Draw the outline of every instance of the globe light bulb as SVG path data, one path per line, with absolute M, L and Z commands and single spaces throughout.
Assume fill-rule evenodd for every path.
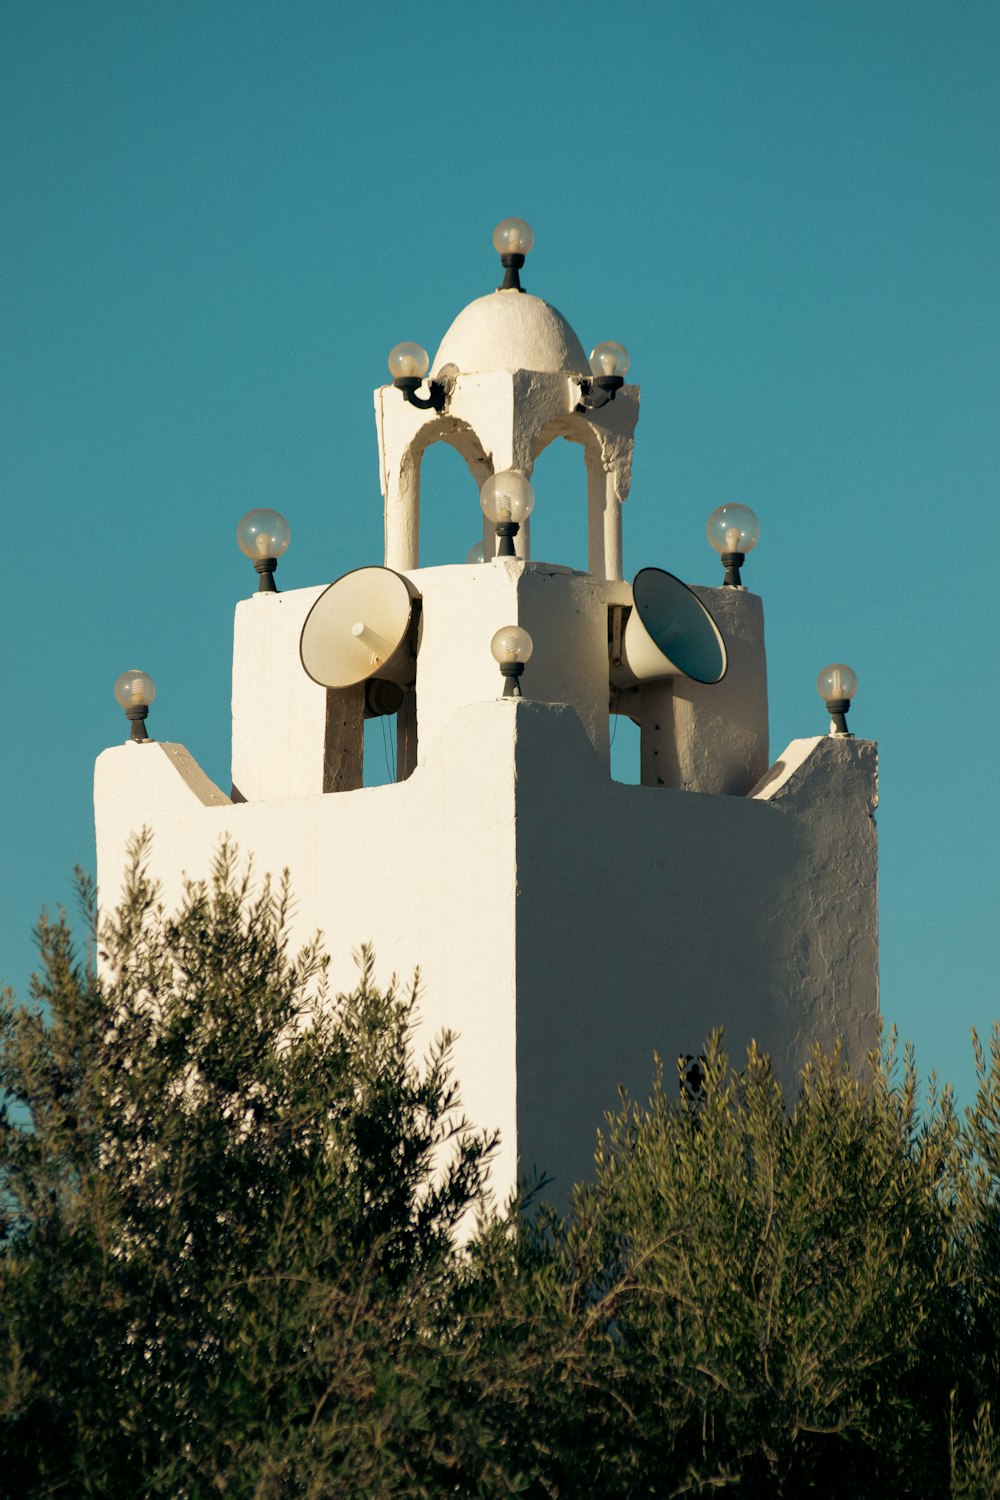
M 831 663 L 818 674 L 816 685 L 819 695 L 825 703 L 837 700 L 851 701 L 857 692 L 858 684 L 857 676 L 852 668 L 842 663 Z
M 754 511 L 743 504 L 731 503 L 716 508 L 708 518 L 706 532 L 709 543 L 720 556 L 726 570 L 723 583 L 726 587 L 743 588 L 740 572 L 746 554 L 756 546 L 760 535 L 760 523 Z
M 630 366 L 630 357 L 626 347 L 615 341 L 605 341 L 598 344 L 592 349 L 589 359 L 591 376 L 580 379 L 580 401 L 575 408 L 577 412 L 591 412 L 598 411 L 614 399 L 624 383 L 624 377 Z
M 401 392 L 405 402 L 422 411 L 432 410 L 440 414 L 445 409 L 458 372 L 454 365 L 449 365 L 444 368 L 453 374 L 429 380 L 427 393 L 424 397 L 417 394 L 420 386 L 429 369 L 430 359 L 426 349 L 413 342 L 402 342 L 393 347 L 388 357 L 388 366 L 396 389 Z
M 422 380 L 429 368 L 430 360 L 427 351 L 415 342 L 402 342 L 393 347 L 388 357 L 388 367 L 393 379 L 413 379 Z
M 624 377 L 630 367 L 630 357 L 628 351 L 622 344 L 615 341 L 605 341 L 595 346 L 590 355 L 589 361 L 591 370 L 595 377 Z
M 846 716 L 858 686 L 858 679 L 852 668 L 843 663 L 831 663 L 818 674 L 816 684 L 817 690 L 831 716 L 829 735 L 833 737 L 851 737 L 846 722 Z
M 115 697 L 131 724 L 130 739 L 136 742 L 145 742 L 149 739 L 145 726 L 149 706 L 155 698 L 156 688 L 152 678 L 140 669 L 129 669 L 117 678 L 114 688 Z
M 485 514 L 494 524 L 511 522 L 519 524 L 531 514 L 535 501 L 533 488 L 526 476 L 518 470 L 510 470 L 491 475 L 483 484 L 480 491 L 481 506 Z
M 522 219 L 510 218 L 502 221 L 496 226 L 493 236 L 493 244 L 500 257 L 505 273 L 499 290 L 509 290 L 522 291 L 519 274 L 527 253 L 531 250 L 534 238 L 532 228 Z
M 517 625 L 510 625 L 499 628 L 492 638 L 490 648 L 505 681 L 510 683 L 510 696 L 521 697 L 520 679 L 525 664 L 532 655 L 533 643 L 527 631 Z
M 482 564 L 485 560 L 485 553 L 484 544 L 480 541 L 473 545 L 468 552 L 465 560 L 467 564 Z
M 754 511 L 745 505 L 733 503 L 723 505 L 714 510 L 708 519 L 706 530 L 709 543 L 716 552 L 721 555 L 727 552 L 749 553 L 756 546 L 760 536 L 760 522 Z
M 272 509 L 258 508 L 244 515 L 237 527 L 237 542 L 244 554 L 252 560 L 269 557 L 277 559 L 285 553 L 290 541 L 290 527 L 285 517 Z
M 117 678 L 114 688 L 115 699 L 123 709 L 138 706 L 149 706 L 155 698 L 156 688 L 153 679 L 147 674 L 139 669 L 129 669 Z
M 533 247 L 534 235 L 531 226 L 522 219 L 513 217 L 499 221 L 493 232 L 493 246 L 498 254 L 518 254 L 525 257 Z
M 273 577 L 277 562 L 287 549 L 290 539 L 290 527 L 284 516 L 270 508 L 259 508 L 246 513 L 237 526 L 237 543 L 245 555 L 252 560 L 259 577 L 258 592 L 277 592 Z
M 500 628 L 493 636 L 490 649 L 494 658 L 501 667 L 506 664 L 525 664 L 530 658 L 533 651 L 533 642 L 528 632 L 520 626 L 511 625 Z

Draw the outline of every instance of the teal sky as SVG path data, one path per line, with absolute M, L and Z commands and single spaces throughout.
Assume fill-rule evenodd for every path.
M 138 664 L 158 681 L 151 733 L 182 742 L 227 789 L 232 606 L 256 581 L 233 541 L 238 517 L 258 503 L 284 510 L 293 530 L 278 582 L 302 587 L 383 557 L 371 389 L 385 381 L 388 348 L 407 337 L 433 350 L 460 307 L 497 284 L 492 225 L 514 213 L 536 228 L 525 284 L 561 308 L 586 344 L 620 338 L 643 391 L 633 488 L 624 512 L 626 572 L 657 564 L 697 584 L 722 577 L 703 536 L 707 512 L 727 499 L 752 504 L 764 528 L 744 580 L 765 598 L 774 758 L 791 738 L 825 729 L 814 676 L 831 659 L 850 661 L 861 679 L 851 727 L 881 743 L 882 1010 L 917 1047 L 918 1064 L 970 1091 L 970 1025 L 989 1030 L 998 1007 L 998 698 L 991 623 L 997 615 L 1000 351 L 1000 7 L 993 1 L 660 0 L 622 5 L 385 4 L 7 0 L 0 15 L 0 350 L 0 476 L 7 585 L 3 773 L 6 856 L 0 876 L 0 973 L 24 993 L 38 908 L 71 900 L 71 866 L 93 867 L 91 781 L 94 756 L 126 734 L 111 688 L 119 671 Z M 585 563 L 585 502 L 580 454 L 566 445 L 539 460 L 532 550 L 548 562 Z M 435 448 L 426 463 L 423 562 L 460 561 L 478 533 L 478 504 L 456 455 Z

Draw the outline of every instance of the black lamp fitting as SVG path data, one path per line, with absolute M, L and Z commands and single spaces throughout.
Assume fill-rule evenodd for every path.
M 742 587 L 740 569 L 745 560 L 745 554 L 741 552 L 725 552 L 720 554 L 721 561 L 726 570 L 722 586 L 734 587 L 738 588 Z
M 688 1053 L 682 1060 L 682 1066 L 679 1080 L 681 1098 L 693 1105 L 699 1105 L 705 1100 L 705 1086 L 704 1055 L 700 1054 L 696 1057 Z
M 504 280 L 498 290 L 516 290 L 522 292 L 526 290 L 521 286 L 519 272 L 525 261 L 524 253 L 504 252 L 500 255 L 501 263 L 505 270 Z
M 836 736 L 853 737 L 847 727 L 846 716 L 851 704 L 851 700 L 846 698 L 825 700 L 827 710 L 830 714 L 833 728 L 833 732 Z
M 439 413 L 443 410 L 446 402 L 447 392 L 444 385 L 434 380 L 428 382 L 429 395 L 425 398 L 417 396 L 416 392 L 422 383 L 422 377 L 412 376 L 396 376 L 393 380 L 394 386 L 402 392 L 406 401 L 419 409 L 433 409 Z
M 502 521 L 495 523 L 495 533 L 498 539 L 497 551 L 495 555 L 501 557 L 516 557 L 516 550 L 514 544 L 514 539 L 520 530 L 520 523 L 511 521 Z
M 519 680 L 524 670 L 524 663 L 520 661 L 499 663 L 501 674 L 512 681 L 512 696 L 523 697 Z
M 148 741 L 149 737 L 144 722 L 148 715 L 148 704 L 128 706 L 125 710 L 126 718 L 131 722 L 131 729 L 130 736 L 131 740 L 141 742 Z
M 580 378 L 581 400 L 576 408 L 577 412 L 599 409 L 614 399 L 616 392 L 624 385 L 624 378 L 620 376 L 603 375 Z
M 273 576 L 277 565 L 277 559 L 273 557 L 254 559 L 254 566 L 259 576 L 258 592 L 278 592 Z

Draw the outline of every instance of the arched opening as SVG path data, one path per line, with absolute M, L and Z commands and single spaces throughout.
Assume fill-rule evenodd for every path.
M 531 517 L 531 555 L 533 559 L 588 572 L 588 500 L 587 475 L 583 445 L 557 435 L 536 457 L 531 478 L 535 493 L 535 507 Z
M 439 439 L 426 448 L 421 458 L 420 481 L 420 567 L 426 567 L 464 562 L 471 548 L 482 541 L 482 515 L 477 484 L 464 457 L 447 440 Z M 489 471 L 484 464 L 484 477 Z

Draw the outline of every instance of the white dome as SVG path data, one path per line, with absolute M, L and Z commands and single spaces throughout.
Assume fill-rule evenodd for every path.
M 557 310 L 538 297 L 513 290 L 493 292 L 474 301 L 458 315 L 446 333 L 433 362 L 432 373 L 436 376 L 445 365 L 454 365 L 463 374 L 497 370 L 512 371 L 521 369 L 547 373 L 565 372 L 581 375 L 589 374 L 589 363 L 578 338 L 568 323 Z

